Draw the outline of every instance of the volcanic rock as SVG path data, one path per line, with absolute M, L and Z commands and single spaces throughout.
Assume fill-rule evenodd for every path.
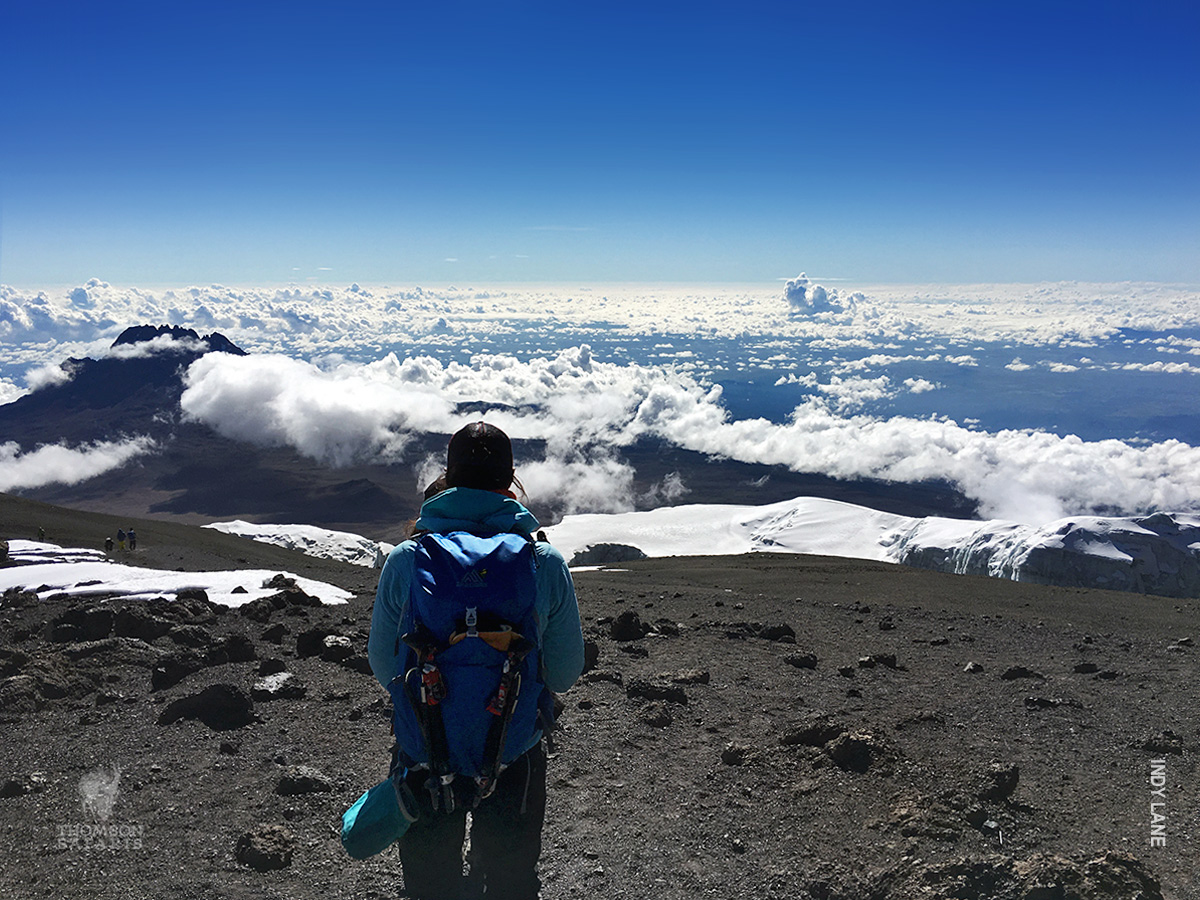
M 245 833 L 238 839 L 235 850 L 235 856 L 238 862 L 260 872 L 264 872 L 286 868 L 292 861 L 296 840 L 292 832 L 283 826 L 275 825 L 263 825 L 250 832 Z
M 276 793 L 287 796 L 315 793 L 324 793 L 333 791 L 335 786 L 331 780 L 317 769 L 306 766 L 291 766 L 281 776 L 277 784 Z
M 158 725 L 168 725 L 180 719 L 198 719 L 210 728 L 217 731 L 237 729 L 254 722 L 253 701 L 245 691 L 235 685 L 220 683 L 209 686 L 198 693 L 183 697 L 169 704 L 163 711 L 158 720 Z

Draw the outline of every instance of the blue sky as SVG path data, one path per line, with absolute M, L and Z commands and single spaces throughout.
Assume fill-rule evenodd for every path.
M 802 271 L 857 281 L 1200 280 L 1200 8 L 1191 2 L 887 3 L 623 3 L 90 3 L 19 0 L 0 9 L 0 283 L 74 285 L 94 276 L 122 284 L 332 282 L 772 281 Z

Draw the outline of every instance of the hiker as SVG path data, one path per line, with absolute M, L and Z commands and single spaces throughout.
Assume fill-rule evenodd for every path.
M 127 530 L 127 537 L 130 551 L 136 550 L 137 537 L 133 528 L 132 527 Z
M 114 542 L 112 536 L 106 536 L 104 543 L 104 547 L 105 553 L 110 555 L 113 551 Z
M 125 547 L 126 535 L 124 529 L 118 529 L 117 536 L 117 544 L 119 550 L 124 551 Z
M 37 540 L 40 542 L 44 542 L 46 538 L 46 533 L 43 526 L 39 526 L 37 530 Z
M 401 789 L 412 801 L 418 816 L 399 841 L 406 896 L 423 900 L 465 898 L 469 883 L 492 899 L 536 900 L 541 886 L 536 869 L 546 802 L 546 740 L 555 692 L 568 690 L 583 668 L 583 642 L 575 590 L 563 557 L 545 541 L 534 541 L 539 523 L 509 490 L 516 482 L 510 440 L 498 427 L 476 421 L 456 433 L 449 442 L 444 489 L 424 501 L 413 537 L 394 548 L 380 575 L 369 639 L 369 658 L 374 675 L 394 697 L 397 760 L 407 768 Z M 476 689 L 486 692 L 463 713 L 451 703 L 469 693 L 463 680 L 482 679 L 486 666 L 454 664 L 454 651 L 504 658 L 501 677 Z M 478 718 L 488 735 L 478 774 L 462 773 L 471 726 L 464 721 Z M 425 622 L 439 617 L 459 622 L 451 646 L 431 645 L 437 628 Z M 464 573 L 454 568 L 454 560 L 480 547 L 501 549 Z M 498 624 L 487 603 L 524 608 L 524 623 Z M 470 876 L 462 876 L 466 812 L 472 812 Z M 536 650 L 525 656 L 522 627 Z

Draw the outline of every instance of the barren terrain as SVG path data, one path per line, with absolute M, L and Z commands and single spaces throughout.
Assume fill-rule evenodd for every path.
M 1200 895 L 1196 866 L 1199 799 L 1196 671 L 1197 601 L 1033 586 L 831 558 L 754 555 L 641 561 L 575 578 L 593 664 L 569 693 L 555 738 L 542 868 L 544 898 L 793 898 L 797 900 L 947 898 L 1189 898 Z M 396 897 L 402 886 L 395 850 L 363 863 L 345 857 L 337 833 L 341 811 L 384 774 L 390 745 L 386 696 L 365 668 L 365 647 L 376 573 L 173 523 L 136 521 L 140 548 L 127 561 L 173 568 L 270 568 L 338 583 L 357 594 L 347 606 L 314 607 L 282 582 L 276 600 L 230 611 L 197 598 L 76 602 L 8 596 L 0 610 L 0 824 L 6 841 L 0 895 L 22 898 Z M 40 523 L 51 541 L 73 546 L 130 522 L 2 498 L 0 537 L 30 537 Z M 95 802 L 107 794 L 90 775 L 108 779 L 121 770 L 106 818 Z M 1160 827 L 1165 846 L 1151 846 L 1153 803 Z

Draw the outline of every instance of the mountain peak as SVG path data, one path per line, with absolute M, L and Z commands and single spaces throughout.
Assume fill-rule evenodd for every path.
M 139 325 L 126 328 L 116 339 L 111 346 L 128 345 L 149 342 L 164 336 L 180 342 L 191 342 L 207 345 L 206 351 L 226 352 L 236 355 L 246 355 L 244 351 L 223 335 L 216 332 L 202 337 L 193 329 L 180 326 L 166 325 Z

